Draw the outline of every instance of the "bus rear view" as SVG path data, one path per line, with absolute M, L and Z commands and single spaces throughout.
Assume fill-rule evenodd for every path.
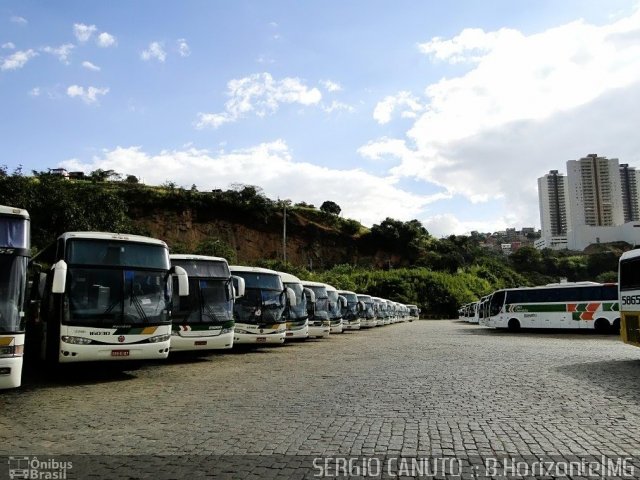
M 619 261 L 619 290 L 621 322 L 620 326 L 621 339 L 626 343 L 640 348 L 640 250 L 632 250 L 623 254 Z
M 4 206 L 0 206 L 0 389 L 20 387 L 21 379 L 25 338 L 24 305 L 27 268 L 30 252 L 30 225 L 29 216 L 26 210 Z

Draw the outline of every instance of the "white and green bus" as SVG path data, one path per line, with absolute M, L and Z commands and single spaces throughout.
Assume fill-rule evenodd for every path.
M 329 284 L 325 284 L 328 297 L 328 307 L 330 323 L 330 333 L 343 333 L 344 329 L 343 328 L 342 307 L 346 304 L 346 299 L 339 294 L 337 289 Z
M 622 340 L 626 343 L 640 348 L 640 250 L 635 249 L 624 253 L 619 260 L 619 287 L 621 323 L 620 324 L 620 331 Z
M 235 330 L 234 335 L 234 344 L 283 344 L 286 337 L 286 319 L 283 314 L 288 305 L 296 306 L 296 295 L 291 289 L 285 287 L 278 272 L 273 270 L 258 267 L 240 266 L 230 266 L 230 270 L 233 275 L 242 278 L 245 284 L 244 296 L 236 301 L 234 307 Z
M 358 300 L 362 302 L 364 306 L 363 310 L 361 314 L 361 324 L 360 322 L 361 329 L 366 328 L 371 328 L 377 326 L 377 318 L 375 308 L 375 303 L 372 297 L 368 295 L 362 294 L 357 294 Z
M 227 260 L 219 257 L 183 254 L 171 254 L 170 258 L 172 266 L 178 266 L 184 269 L 189 277 L 189 295 L 184 297 L 178 295 L 178 278 L 174 278 L 174 289 L 172 319 L 171 351 L 215 350 L 233 348 L 234 330 L 233 306 L 236 299 L 244 294 L 244 280 L 239 281 L 239 291 L 235 292 Z
M 358 300 L 357 294 L 355 292 L 343 290 L 339 290 L 338 292 L 340 296 L 344 297 L 346 301 L 342 308 L 343 327 L 345 331 L 348 330 L 359 330 L 361 327 L 361 318 L 360 316 L 364 309 L 364 304 Z
M 329 338 L 331 331 L 331 321 L 329 315 L 329 297 L 325 283 L 307 281 L 303 281 L 303 286 L 313 292 L 315 299 L 315 304 L 309 318 L 309 336 L 313 338 Z
M 410 322 L 414 320 L 419 320 L 420 309 L 415 305 L 411 304 L 410 304 L 408 305 L 407 306 L 409 311 L 408 314 L 408 318 Z
M 37 305 L 27 327 L 27 346 L 50 364 L 88 361 L 162 359 L 169 355 L 171 332 L 172 274 L 176 275 L 180 297 L 189 294 L 188 276 L 180 266 L 171 267 L 168 248 L 164 241 L 142 236 L 99 232 L 66 232 L 57 241 L 35 256 L 34 260 L 41 260 L 54 265 L 45 274 L 37 264 L 31 264 L 35 270 L 31 301 Z
M 493 293 L 490 298 L 488 318 L 483 318 L 483 324 L 490 327 L 505 328 L 514 331 L 525 328 L 582 329 L 594 329 L 604 332 L 620 325 L 619 305 L 617 284 L 601 284 L 593 282 L 568 283 L 552 284 L 538 287 L 516 288 L 499 290 Z
M 25 337 L 25 317 L 24 313 L 25 293 L 27 278 L 27 269 L 30 253 L 30 220 L 28 212 L 22 209 L 4 206 L 0 206 L 0 389 L 20 387 L 21 383 Z
M 294 292 L 296 299 L 296 305 L 288 305 L 284 312 L 284 316 L 286 320 L 286 340 L 306 340 L 309 336 L 309 310 L 315 302 L 315 296 L 312 291 L 304 288 L 300 279 L 292 274 L 282 272 L 278 272 L 285 287 L 290 289 Z

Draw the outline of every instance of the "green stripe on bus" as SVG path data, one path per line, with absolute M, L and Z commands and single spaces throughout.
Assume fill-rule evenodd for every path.
M 523 313 L 532 312 L 537 312 L 535 313 L 544 312 L 566 312 L 566 304 L 525 304 L 523 305 L 509 305 L 507 311 L 512 312 L 525 312 Z

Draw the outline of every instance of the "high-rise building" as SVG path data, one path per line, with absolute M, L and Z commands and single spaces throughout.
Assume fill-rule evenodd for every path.
M 627 164 L 620 164 L 621 189 L 624 218 L 624 223 L 640 220 L 638 189 L 638 173 L 634 167 L 631 167 Z
M 568 230 L 574 230 L 582 226 L 615 226 L 624 224 L 624 214 L 622 194 L 622 184 L 618 159 L 608 159 L 592 153 L 579 160 L 571 160 L 567 162 L 568 193 L 570 214 L 568 218 Z
M 564 236 L 567 232 L 567 219 L 568 215 L 567 208 L 567 178 L 556 170 L 552 170 L 542 177 L 538 178 L 538 187 L 542 237 L 548 241 L 553 237 Z

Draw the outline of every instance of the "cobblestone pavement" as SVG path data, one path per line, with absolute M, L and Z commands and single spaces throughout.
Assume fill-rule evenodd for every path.
M 261 478 L 305 477 L 292 460 L 305 457 L 428 456 L 457 456 L 467 459 L 508 456 L 567 458 L 572 455 L 640 456 L 640 350 L 621 343 L 617 336 L 559 332 L 502 332 L 453 321 L 419 321 L 336 335 L 328 339 L 246 351 L 180 357 L 161 364 L 147 364 L 122 373 L 100 365 L 70 370 L 59 378 L 48 378 L 43 374 L 31 374 L 21 389 L 0 393 L 0 455 L 154 455 L 144 462 L 162 469 L 166 478 L 180 478 L 185 458 L 195 458 L 202 462 L 225 458 L 226 466 L 206 475 Z M 243 471 L 243 459 L 267 461 L 266 467 L 255 461 Z M 116 457 L 122 466 L 134 457 Z

